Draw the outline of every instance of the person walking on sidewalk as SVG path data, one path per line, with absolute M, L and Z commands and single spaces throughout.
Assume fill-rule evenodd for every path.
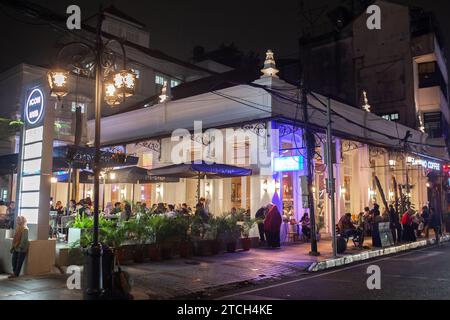
M 28 231 L 27 222 L 26 218 L 22 216 L 18 216 L 16 220 L 16 229 L 12 244 L 11 250 L 10 251 L 12 255 L 12 265 L 13 273 L 8 277 L 11 278 L 19 277 L 21 272 L 22 266 L 28 251 L 29 242 L 28 239 Z
M 432 228 L 435 234 L 436 244 L 439 244 L 441 230 L 441 219 L 439 214 L 434 209 L 430 208 L 429 210 L 430 214 L 429 221 L 429 226 L 426 230 L 426 237 L 428 240 L 429 236 L 429 229 Z
M 278 248 L 281 246 L 280 241 L 280 230 L 282 222 L 282 218 L 280 213 L 276 205 L 270 203 L 268 213 L 264 222 L 264 229 L 266 236 L 268 246 L 272 248 Z
M 255 217 L 257 220 L 258 228 L 260 239 L 260 244 L 262 244 L 265 242 L 264 225 L 264 220 L 266 216 L 267 211 L 267 207 L 263 206 L 256 212 Z

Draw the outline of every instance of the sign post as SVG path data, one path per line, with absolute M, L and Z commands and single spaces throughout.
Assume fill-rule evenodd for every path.
M 54 119 L 52 109 L 47 107 L 48 102 L 46 100 L 41 87 L 37 87 L 28 92 L 25 100 L 24 113 L 24 125 L 20 147 L 20 159 L 18 177 L 18 215 L 26 217 L 30 231 L 30 240 L 48 240 L 49 236 L 49 219 L 50 199 L 52 168 L 52 160 Z

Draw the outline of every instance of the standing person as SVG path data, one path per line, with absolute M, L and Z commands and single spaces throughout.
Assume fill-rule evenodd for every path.
M 441 227 L 441 220 L 440 216 L 434 209 L 430 208 L 429 210 L 430 214 L 429 221 L 429 227 L 427 228 L 426 235 L 427 240 L 429 237 L 429 229 L 432 228 L 435 234 L 436 244 L 439 244 L 440 239 Z
M 427 205 L 422 207 L 421 220 L 423 224 L 423 227 L 422 232 L 426 233 L 425 234 L 426 236 L 427 232 L 429 223 L 430 216 L 430 213 Z
M 396 243 L 400 241 L 401 240 L 401 236 L 398 232 L 398 228 L 400 223 L 399 218 L 399 216 L 395 210 L 396 209 L 392 206 L 394 205 L 389 205 L 389 213 L 390 229 L 392 233 L 394 243 Z
M 364 223 L 365 227 L 364 226 L 365 234 L 365 235 L 370 236 L 371 236 L 371 230 L 372 218 L 371 214 L 370 209 L 369 207 L 365 207 L 364 210 L 364 216 L 363 214 L 364 219 Z
M 259 208 L 255 215 L 256 220 L 257 219 L 259 235 L 260 237 L 260 245 L 264 243 L 265 242 L 264 225 L 264 220 L 266 216 L 267 210 L 267 208 L 263 206 L 264 207 Z
M 29 242 L 28 239 L 28 230 L 26 218 L 22 216 L 18 216 L 16 220 L 16 229 L 12 244 L 11 250 L 10 251 L 12 255 L 12 265 L 13 273 L 8 277 L 11 278 L 19 277 L 21 272 L 22 266 L 28 251 Z
M 403 227 L 403 240 L 407 242 L 412 242 L 416 241 L 416 240 L 413 227 L 413 218 L 414 212 L 412 209 L 408 209 L 403 215 L 401 221 L 401 223 Z
M 280 241 L 280 230 L 282 222 L 282 218 L 277 206 L 271 204 L 264 223 L 264 229 L 269 247 L 274 248 L 278 248 L 281 246 Z
M 383 221 L 383 219 L 380 212 L 378 204 L 374 204 L 374 207 L 371 212 L 373 217 L 372 224 L 372 246 L 375 247 L 380 247 L 382 246 L 379 231 L 379 223 Z
M 207 223 L 209 219 L 209 217 L 205 210 L 204 209 L 203 204 L 199 202 L 196 206 L 195 216 L 200 217 L 203 223 Z

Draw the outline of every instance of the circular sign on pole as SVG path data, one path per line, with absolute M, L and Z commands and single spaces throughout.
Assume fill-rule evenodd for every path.
M 25 108 L 25 113 L 26 119 L 28 124 L 33 125 L 37 124 L 42 118 L 44 111 L 44 97 L 42 91 L 39 89 L 34 89 L 30 94 L 28 97 Z

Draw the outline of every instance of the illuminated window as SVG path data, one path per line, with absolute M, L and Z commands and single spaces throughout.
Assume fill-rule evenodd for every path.
M 135 74 L 137 79 L 140 79 L 140 70 L 136 69 L 131 69 L 131 71 Z
M 389 114 L 385 114 L 381 115 L 382 118 L 389 121 L 395 121 L 393 122 L 399 121 L 399 113 L 391 113 Z
M 172 78 L 171 83 L 171 88 L 173 88 L 181 84 L 181 81 L 177 80 L 173 80 Z
M 77 106 L 81 108 L 81 113 L 85 113 L 85 103 L 82 103 L 72 102 L 71 109 L 72 112 L 76 112 L 76 110 Z
M 156 74 L 155 77 L 155 81 L 156 85 L 158 85 L 163 86 L 165 81 L 166 81 L 164 77 L 160 75 Z

